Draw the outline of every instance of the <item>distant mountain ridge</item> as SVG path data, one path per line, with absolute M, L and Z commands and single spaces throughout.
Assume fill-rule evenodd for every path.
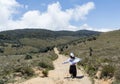
M 96 35 L 100 34 L 100 32 L 87 30 L 72 31 L 56 31 L 41 29 L 18 29 L 16 30 L 12 30 L 0 32 L 0 39 L 6 39 L 11 40 L 23 38 L 38 38 L 42 39 L 51 38 L 55 38 L 65 36 L 81 37 L 86 36 Z

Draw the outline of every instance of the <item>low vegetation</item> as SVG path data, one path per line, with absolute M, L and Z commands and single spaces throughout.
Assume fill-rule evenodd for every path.
M 57 55 L 53 52 L 53 49 L 55 46 L 60 47 L 62 44 L 66 50 L 69 46 L 66 44 L 73 45 L 70 43 L 76 42 L 74 41 L 79 41 L 78 43 L 82 41 L 83 42 L 85 43 L 85 39 L 84 41 L 82 40 L 86 37 L 100 34 L 100 32 L 90 31 L 84 30 L 78 31 L 72 32 L 74 31 L 54 31 L 39 29 L 25 29 L 21 30 L 16 30 L 6 31 L 0 32 L 0 84 L 3 84 L 8 82 L 12 82 L 16 81 L 14 79 L 18 77 L 20 77 L 26 79 L 35 75 L 34 68 L 35 67 L 41 68 L 39 69 L 44 71 L 42 72 L 46 78 L 48 75 L 48 71 L 54 69 L 53 62 L 53 60 L 57 59 Z M 92 37 L 87 40 L 94 40 L 97 39 Z M 74 45 L 77 45 L 77 43 L 74 43 Z M 61 52 L 62 50 L 64 48 L 61 48 Z M 81 40 L 78 39 L 83 39 Z
M 103 33 L 99 36 L 98 36 L 95 38 L 90 40 L 89 38 L 85 38 L 77 41 L 72 42 L 69 46 L 68 44 L 66 49 L 66 45 L 61 46 L 59 50 L 61 50 L 61 53 L 63 53 L 67 55 L 69 55 L 70 52 L 74 52 L 76 56 L 80 57 L 81 59 L 82 57 L 82 61 L 78 64 L 83 67 L 90 76 L 95 77 L 96 74 L 100 67 L 101 67 L 101 79 L 104 78 L 115 78 L 114 82 L 116 82 L 113 84 L 119 84 L 120 82 L 120 73 L 119 75 L 120 67 L 120 30 L 116 30 L 118 31 L 113 31 L 105 33 Z
M 14 79 L 16 76 L 21 77 L 26 79 L 27 78 L 31 77 L 35 75 L 33 68 L 36 67 L 41 68 L 42 71 L 42 69 L 46 71 L 44 71 L 45 76 L 47 76 L 48 72 L 45 72 L 53 69 L 54 69 L 54 67 L 52 61 L 56 59 L 57 57 L 57 55 L 52 51 L 47 52 L 49 53 L 42 53 L 22 55 L 12 55 L 4 56 L 0 56 L 0 82 L 8 82 Z

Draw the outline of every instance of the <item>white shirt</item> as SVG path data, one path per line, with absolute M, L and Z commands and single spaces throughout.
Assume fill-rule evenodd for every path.
M 73 65 L 80 61 L 81 61 L 81 59 L 76 57 L 75 58 L 75 59 L 70 58 L 68 59 L 64 62 L 63 63 L 63 64 L 70 63 L 70 65 Z

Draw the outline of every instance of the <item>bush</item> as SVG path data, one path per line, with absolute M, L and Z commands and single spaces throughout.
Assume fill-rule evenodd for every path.
M 63 45 L 59 47 L 59 51 L 62 52 L 64 50 L 64 46 Z
M 91 76 L 94 76 L 96 71 L 96 68 L 94 66 L 90 65 L 86 65 L 85 69 L 87 73 Z
M 42 72 L 44 76 L 44 77 L 48 77 L 48 70 L 46 69 L 42 71 Z
M 30 76 L 30 77 L 34 75 L 34 73 L 33 69 L 28 66 L 29 67 L 21 67 L 20 72 L 24 75 Z
M 39 65 L 39 66 L 43 68 L 47 68 L 49 65 L 48 64 L 44 62 L 40 62 Z
M 43 68 L 49 69 L 50 70 L 54 69 L 53 65 L 52 65 L 48 63 L 43 61 L 44 62 L 39 62 L 39 64 L 38 65 Z
M 47 47 L 43 48 L 45 47 L 39 49 L 40 54 L 41 53 L 44 53 L 48 52 L 48 48 Z
M 4 49 L 2 48 L 0 48 L 0 53 L 4 53 Z
M 54 69 L 54 67 L 52 61 L 48 58 L 41 58 L 41 60 L 38 64 L 38 66 L 39 66 L 46 69 L 50 70 Z
M 118 68 L 115 73 L 115 79 L 120 81 L 120 68 Z
M 16 66 L 15 71 L 15 72 L 19 72 L 24 76 L 29 76 L 30 77 L 34 75 L 34 70 L 30 67 L 32 66 L 28 66 L 28 64 L 21 64 L 20 66 Z
M 116 68 L 111 65 L 107 65 L 103 67 L 101 75 L 103 77 L 110 77 L 110 78 L 114 76 L 115 69 Z
M 52 60 L 55 60 L 59 57 L 57 55 L 52 52 L 49 52 L 48 56 L 47 57 Z
M 0 80 L 0 84 L 5 84 L 3 80 Z
M 29 54 L 28 53 L 25 57 L 25 61 L 26 60 L 32 59 L 32 56 Z

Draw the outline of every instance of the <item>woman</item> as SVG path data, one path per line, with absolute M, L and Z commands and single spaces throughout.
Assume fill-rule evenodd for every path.
M 73 53 L 70 53 L 70 58 L 63 63 L 63 64 L 70 63 L 69 73 L 70 73 L 72 78 L 76 77 L 77 74 L 76 63 L 80 61 L 82 59 L 75 57 Z

